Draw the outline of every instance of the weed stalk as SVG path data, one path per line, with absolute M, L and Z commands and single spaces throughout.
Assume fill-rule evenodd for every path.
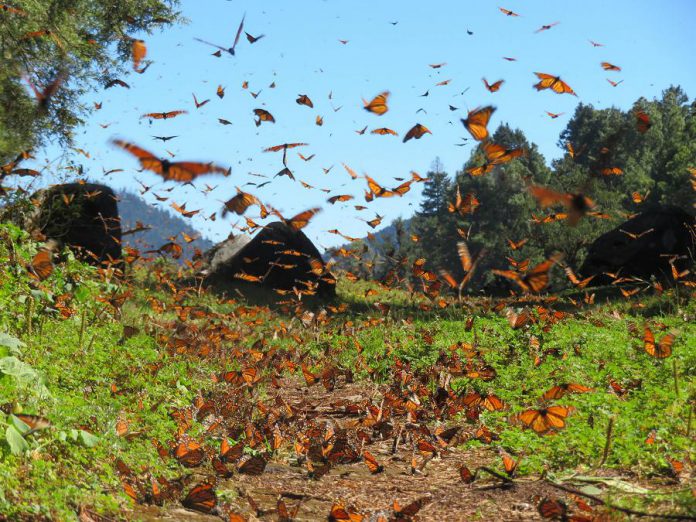
M 607 460 L 610 452 L 612 435 L 613 433 L 613 429 L 615 420 L 615 416 L 609 417 L 609 422 L 607 428 L 606 439 L 604 448 L 602 458 L 599 464 L 599 467 L 603 466 Z

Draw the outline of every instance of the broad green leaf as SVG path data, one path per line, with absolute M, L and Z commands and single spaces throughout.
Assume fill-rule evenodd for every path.
M 27 346 L 22 341 L 4 332 L 0 332 L 0 347 L 4 347 L 9 350 L 9 354 L 16 355 L 21 355 L 21 350 L 19 349 Z
M 20 434 L 24 435 L 32 429 L 20 419 L 14 415 L 10 415 L 9 418 L 12 423 L 17 430 Z
M 80 430 L 79 432 L 81 443 L 86 447 L 91 448 L 97 445 L 99 441 L 98 437 L 84 430 Z
M 28 444 L 22 435 L 14 426 L 11 425 L 7 427 L 5 434 L 6 439 L 11 451 L 15 455 L 21 455 L 25 453 L 29 448 Z

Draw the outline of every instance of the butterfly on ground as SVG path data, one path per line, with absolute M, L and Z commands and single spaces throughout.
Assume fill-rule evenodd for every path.
M 534 73 L 540 81 L 532 87 L 539 91 L 546 89 L 550 89 L 557 94 L 563 94 L 565 93 L 577 96 L 573 89 L 559 77 L 544 73 L 536 72 Z
M 486 106 L 484 107 L 475 109 L 469 112 L 466 119 L 461 119 L 462 123 L 475 140 L 482 141 L 486 139 L 489 135 L 487 128 L 491 115 L 495 112 L 496 108 L 492 106 Z
M 217 496 L 212 482 L 205 481 L 196 485 L 190 490 L 182 501 L 182 505 L 186 508 L 204 513 L 210 513 L 217 507 Z
M 571 411 L 570 407 L 554 405 L 538 409 L 529 409 L 517 414 L 516 419 L 524 426 L 531 429 L 535 432 L 540 435 L 553 431 L 559 430 L 565 427 L 567 418 Z
M 545 392 L 542 396 L 542 400 L 556 400 L 570 393 L 575 393 L 579 394 L 586 393 L 593 391 L 592 388 L 575 383 L 563 383 L 565 384 L 556 385 Z
M 121 140 L 116 139 L 111 142 L 122 148 L 137 158 L 142 168 L 153 172 L 159 175 L 166 180 L 170 180 L 182 182 L 188 182 L 202 175 L 211 174 L 221 174 L 228 175 L 230 170 L 212 163 L 192 162 L 171 162 L 166 159 L 160 159 L 150 152 L 134 144 Z
M 387 103 L 390 93 L 389 91 L 385 91 L 374 97 L 369 103 L 363 99 L 364 109 L 367 111 L 380 116 L 384 114 L 389 110 Z
M 363 459 L 371 474 L 377 474 L 383 472 L 384 468 L 368 450 L 364 450 L 362 455 Z
M 530 193 L 537 201 L 542 208 L 558 205 L 564 205 L 568 210 L 568 223 L 572 226 L 576 225 L 580 218 L 592 209 L 595 205 L 591 199 L 581 194 L 565 193 L 558 192 L 548 188 L 536 185 L 531 185 L 528 189 Z
M 550 279 L 549 274 L 550 269 L 561 259 L 562 254 L 555 254 L 555 255 L 537 265 L 524 275 L 519 274 L 517 271 L 492 269 L 491 273 L 505 277 L 513 281 L 526 293 L 539 293 L 547 287 Z

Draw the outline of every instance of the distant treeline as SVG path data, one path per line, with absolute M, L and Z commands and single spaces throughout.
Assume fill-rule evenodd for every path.
M 522 131 L 503 124 L 495 131 L 490 141 L 479 144 L 461 169 L 452 176 L 445 172 L 438 159 L 431 166 L 419 211 L 409 220 L 397 220 L 374 238 L 361 240 L 329 252 L 341 267 L 361 277 L 402 278 L 408 282 L 414 260 L 425 257 L 427 269 L 436 272 L 444 268 L 458 280 L 464 275 L 457 251 L 457 241 L 466 241 L 473 258 L 484 249 L 486 253 L 468 287 L 470 293 L 507 285 L 490 272 L 490 268 L 505 268 L 529 260 L 531 266 L 555 252 L 564 253 L 564 263 L 576 268 L 582 263 L 588 246 L 594 239 L 637 213 L 656 205 L 675 205 L 693 214 L 696 198 L 696 104 L 678 87 L 669 87 L 657 100 L 638 99 L 630 110 L 596 109 L 591 105 L 580 104 L 560 136 L 558 144 L 567 152 L 549 166 L 535 144 L 529 143 Z M 593 215 L 585 216 L 572 228 L 563 217 L 564 208 L 541 209 L 526 188 L 531 185 L 541 185 L 560 192 L 586 195 L 596 204 Z M 492 165 L 484 150 L 487 143 L 494 143 L 509 151 L 520 148 L 525 153 L 509 162 Z M 561 275 L 556 275 L 555 284 L 561 286 Z M 457 206 L 457 191 L 462 199 Z

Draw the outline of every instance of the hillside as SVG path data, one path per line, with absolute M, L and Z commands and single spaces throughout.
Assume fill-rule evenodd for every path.
M 183 219 L 165 210 L 153 207 L 137 195 L 126 191 L 116 193 L 119 199 L 118 206 L 121 217 L 122 231 L 134 230 L 138 221 L 147 226 L 152 226 L 152 228 L 133 234 L 124 236 L 122 245 L 142 249 L 154 249 L 170 241 L 169 237 L 178 236 L 180 243 L 184 243 L 181 234 L 184 233 L 189 236 L 199 238 L 190 243 L 190 247 L 197 247 L 204 252 L 214 245 L 211 241 L 201 236 L 199 232 Z M 185 252 L 193 250 L 185 249 Z

